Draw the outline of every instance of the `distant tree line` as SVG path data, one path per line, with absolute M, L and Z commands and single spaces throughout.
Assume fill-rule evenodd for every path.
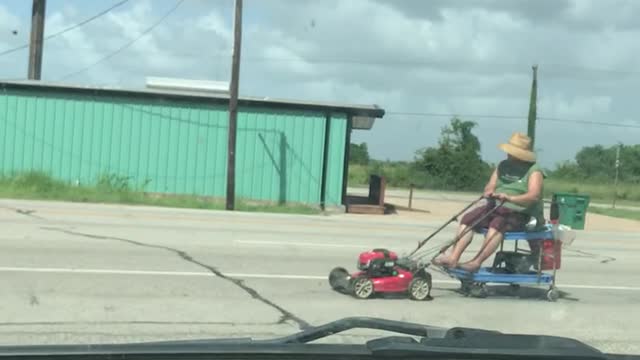
M 616 153 L 619 147 L 620 154 L 619 181 L 625 183 L 637 184 L 640 183 L 640 145 L 617 145 L 606 147 L 599 145 L 583 147 L 575 156 L 575 160 L 566 162 L 559 164 L 553 172 L 553 176 L 560 179 L 575 180 L 582 180 L 587 179 L 596 182 L 611 183 L 615 173 L 616 159 Z
M 406 187 L 413 183 L 416 187 L 449 190 L 481 191 L 488 178 L 494 165 L 486 162 L 481 158 L 481 146 L 479 140 L 473 131 L 477 124 L 471 121 L 465 121 L 454 117 L 441 131 L 441 135 L 437 146 L 423 148 L 417 151 L 412 161 L 382 161 L 371 159 L 366 143 L 351 144 L 350 153 L 350 184 L 366 183 L 369 174 L 377 174 L 385 177 L 389 186 Z M 576 155 L 574 160 L 561 163 L 552 170 L 546 170 L 550 178 L 573 181 L 611 184 L 615 170 L 615 159 L 618 146 L 605 147 L 601 145 L 583 147 Z M 640 183 L 640 144 L 620 147 L 619 181 L 626 183 Z
M 437 146 L 424 148 L 417 151 L 414 160 L 398 162 L 372 160 L 369 155 L 366 144 L 351 144 L 350 163 L 354 165 L 366 165 L 366 174 L 362 174 L 362 169 L 352 169 L 351 179 L 361 183 L 370 173 L 385 176 L 388 185 L 405 187 L 413 184 L 418 187 L 457 190 L 478 190 L 484 186 L 491 171 L 490 165 L 482 160 L 480 153 L 481 148 L 479 139 L 472 133 L 476 123 L 469 121 L 464 121 L 458 118 L 453 118 L 448 126 L 442 128 L 441 137 Z
M 351 143 L 349 153 L 350 158 L 349 160 L 350 164 L 364 165 L 368 165 L 370 161 L 370 158 L 367 145 L 366 143 L 356 144 Z

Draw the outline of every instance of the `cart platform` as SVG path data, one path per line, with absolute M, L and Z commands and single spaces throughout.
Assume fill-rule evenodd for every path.
M 452 276 L 462 281 L 482 283 L 523 284 L 550 284 L 553 280 L 553 274 L 540 273 L 533 271 L 526 274 L 511 274 L 496 272 L 490 267 L 485 267 L 474 273 L 470 273 L 462 269 L 448 269 L 447 272 Z
M 559 298 L 559 293 L 555 287 L 556 273 L 557 268 L 555 262 L 553 262 L 552 272 L 548 273 L 541 270 L 534 271 L 518 272 L 508 271 L 508 268 L 495 265 L 491 267 L 483 267 L 476 272 L 472 273 L 459 268 L 450 269 L 446 268 L 444 269 L 447 274 L 461 282 L 461 289 L 464 293 L 479 297 L 487 296 L 486 283 L 503 284 L 507 284 L 518 287 L 520 284 L 539 285 L 545 285 L 549 286 L 547 293 L 548 300 L 555 301 Z M 542 244 L 547 241 L 555 241 L 552 224 L 546 224 L 543 228 L 537 231 L 527 232 L 506 232 L 503 241 L 515 241 L 515 253 L 519 253 L 518 245 L 518 241 L 522 240 L 529 242 L 530 246 L 534 244 Z M 543 258 L 543 252 L 539 250 L 537 258 L 541 261 Z M 486 234 L 487 229 L 480 229 L 477 233 Z M 500 253 L 504 250 L 501 242 L 500 249 Z M 554 259 L 555 254 L 551 254 L 551 258 Z
M 509 232 L 505 233 L 504 240 L 514 241 L 521 240 L 536 240 L 553 239 L 552 225 L 548 224 L 543 228 L 538 231 L 530 232 Z M 484 228 L 477 232 L 484 235 L 485 235 L 488 229 Z

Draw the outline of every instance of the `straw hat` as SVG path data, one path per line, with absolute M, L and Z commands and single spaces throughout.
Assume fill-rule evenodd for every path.
M 528 162 L 536 162 L 536 157 L 535 153 L 531 149 L 531 139 L 526 135 L 521 133 L 515 132 L 511 137 L 508 143 L 499 145 L 499 148 L 508 154 L 520 160 Z

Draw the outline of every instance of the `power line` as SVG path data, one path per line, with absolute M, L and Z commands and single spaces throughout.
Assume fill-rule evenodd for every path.
M 388 111 L 385 114 L 393 116 L 429 117 L 439 117 L 450 118 L 455 117 L 466 118 L 491 119 L 525 120 L 527 116 L 496 114 L 466 114 L 444 113 L 414 112 Z M 566 123 L 572 123 L 610 127 L 629 128 L 636 128 L 640 129 L 640 125 L 615 123 L 573 119 L 569 119 L 553 117 L 537 117 L 538 120 L 543 121 Z
M 139 40 L 146 35 L 152 31 L 158 26 L 169 16 L 178 9 L 178 7 L 186 0 L 179 0 L 175 5 L 160 18 L 156 22 L 146 29 L 135 38 L 109 54 L 101 58 L 97 61 L 79 70 L 67 74 L 59 79 L 59 81 L 65 80 L 72 77 L 84 72 L 101 63 L 112 58 L 128 48 Z
M 123 0 L 85 20 L 62 30 L 53 34 L 47 36 L 42 40 L 49 40 L 56 37 L 80 27 L 108 13 L 114 9 L 127 3 L 130 0 Z M 29 47 L 29 43 L 27 43 L 22 45 L 9 49 L 0 52 L 0 56 L 7 55 L 20 50 L 26 49 Z
M 574 123 L 592 125 L 604 126 L 609 127 L 632 128 L 640 128 L 640 125 L 626 124 L 622 124 L 606 122 L 591 121 L 585 120 L 570 119 L 566 119 L 550 117 L 538 117 L 538 120 L 555 122 L 568 123 Z
M 443 71 L 459 71 L 455 69 L 465 68 L 469 72 L 476 72 L 477 67 L 482 68 L 492 67 L 497 71 L 503 71 L 507 68 L 516 69 L 525 69 L 528 65 L 512 63 L 483 62 L 463 61 L 452 61 L 450 60 L 436 61 L 425 59 L 401 60 L 366 59 L 296 58 L 273 57 L 267 56 L 252 56 L 250 57 L 243 57 L 242 62 L 266 63 L 289 62 L 302 62 L 311 64 L 326 65 L 348 65 L 381 66 L 386 67 L 391 66 L 424 67 L 443 65 Z M 547 77 L 579 77 L 581 73 L 594 73 L 618 75 L 640 75 L 640 71 L 583 67 L 584 66 L 547 63 L 539 63 L 545 66 L 545 69 L 539 72 Z M 200 51 L 180 51 L 172 54 L 178 56 L 203 57 L 209 58 L 224 59 L 231 57 L 231 53 L 226 51 L 212 53 L 208 53 Z M 149 53 L 163 54 L 165 52 L 155 49 L 148 49 Z M 74 47 L 74 50 L 89 50 L 94 49 L 91 47 Z
M 419 112 L 412 112 L 390 111 L 386 111 L 385 114 L 392 115 L 406 116 L 441 117 L 448 117 L 446 118 L 455 117 L 480 118 L 488 118 L 511 119 L 524 119 L 527 117 L 520 115 L 491 115 L 469 114 L 441 113 Z
M 378 59 L 355 59 L 323 58 L 296 58 L 266 57 L 257 57 L 246 57 L 242 60 L 248 61 L 261 62 L 304 62 L 312 64 L 347 64 L 362 65 L 385 66 L 393 66 L 397 65 L 404 66 L 418 66 L 443 65 L 449 68 L 457 66 L 494 67 L 498 70 L 503 70 L 507 67 L 512 68 L 524 68 L 524 65 L 514 63 L 480 62 L 452 60 L 444 60 L 440 61 L 427 59 L 386 60 Z M 547 63 L 540 63 L 540 65 L 545 67 L 543 73 L 560 73 L 562 69 L 572 71 L 600 73 L 608 73 L 622 75 L 640 75 L 640 71 L 611 69 L 593 68 L 575 65 L 571 65 Z
M 316 58 L 291 58 L 269 57 L 245 57 L 242 61 L 265 62 L 305 62 L 313 64 L 347 64 L 381 66 L 414 66 L 445 65 L 449 67 L 453 65 L 466 66 L 470 65 L 475 66 L 490 66 L 498 68 L 513 67 L 520 67 L 520 64 L 494 63 L 444 60 L 440 61 L 429 59 L 403 59 L 405 60 L 362 59 Z M 556 72 L 563 68 L 569 70 L 577 70 L 583 72 L 608 73 L 623 75 L 640 74 L 639 71 L 591 68 L 587 67 L 557 64 L 543 64 L 545 67 L 545 72 Z M 114 9 L 123 5 L 130 0 L 122 0 L 106 9 L 78 23 L 53 34 L 46 36 L 44 40 L 49 40 L 80 27 L 108 13 Z M 29 42 L 28 43 L 0 52 L 0 57 L 29 47 Z M 201 55 L 201 52 L 186 52 L 178 55 L 192 56 L 195 55 Z M 217 57 L 225 57 L 230 56 L 227 54 L 221 54 Z M 176 7 L 180 5 L 185 0 L 181 0 Z M 119 49 L 114 52 L 122 51 Z

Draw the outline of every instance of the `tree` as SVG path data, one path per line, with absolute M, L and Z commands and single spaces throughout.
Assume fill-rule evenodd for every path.
M 369 165 L 370 157 L 368 152 L 368 148 L 366 143 L 356 144 L 350 143 L 350 154 L 349 162 L 352 164 L 365 165 Z
M 419 150 L 416 155 L 416 166 L 424 171 L 429 178 L 429 183 L 436 187 L 458 190 L 481 190 L 490 175 L 491 170 L 488 164 L 483 161 L 480 154 L 481 147 L 478 138 L 473 134 L 473 130 L 477 124 L 470 121 L 464 121 L 458 118 L 453 118 L 448 126 L 442 129 L 441 136 L 438 147 Z
M 618 145 L 607 147 L 600 145 L 583 147 L 575 156 L 575 161 L 566 162 L 559 164 L 553 172 L 552 176 L 569 180 L 591 180 L 605 183 L 613 181 L 613 177 L 615 173 L 615 160 L 618 147 L 620 147 L 620 162 L 619 177 L 620 181 L 625 182 L 637 183 L 640 182 L 640 145 L 632 145 L 628 146 Z

